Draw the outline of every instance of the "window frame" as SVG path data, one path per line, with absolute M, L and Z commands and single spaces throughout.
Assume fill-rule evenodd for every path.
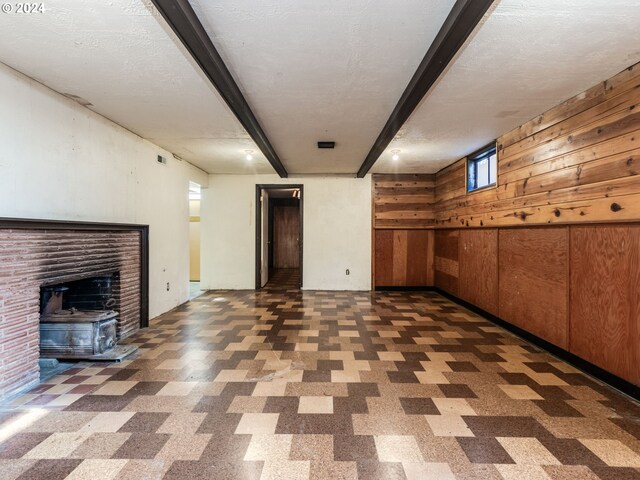
M 497 188 L 498 182 L 498 163 L 499 159 L 498 156 L 497 141 L 494 141 L 475 151 L 466 157 L 465 166 L 465 189 L 467 195 L 493 188 Z M 484 186 L 469 190 L 469 166 L 471 162 L 476 163 L 484 159 L 489 159 L 494 152 L 496 156 L 496 172 L 495 179 L 491 180 L 491 169 L 489 164 L 489 171 L 488 171 L 490 183 Z M 477 180 L 477 173 L 476 178 Z

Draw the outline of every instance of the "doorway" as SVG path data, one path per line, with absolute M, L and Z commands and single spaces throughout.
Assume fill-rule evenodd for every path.
M 200 288 L 200 220 L 201 198 L 201 186 L 194 182 L 189 182 L 189 283 L 189 299 L 199 296 L 202 292 Z
M 300 289 L 302 285 L 303 245 L 303 186 L 298 184 L 294 185 L 262 185 L 258 184 L 256 190 L 256 289 Z

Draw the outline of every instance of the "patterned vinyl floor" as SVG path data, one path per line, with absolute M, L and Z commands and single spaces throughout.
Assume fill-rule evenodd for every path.
M 50 380 L 5 406 L 0 418 L 0 478 L 5 479 L 278 479 L 581 479 L 640 479 L 640 409 L 639 405 L 435 293 L 301 292 L 292 287 L 258 291 L 212 291 L 152 321 L 152 326 L 127 341 L 141 347 L 136 357 L 117 365 L 83 364 Z

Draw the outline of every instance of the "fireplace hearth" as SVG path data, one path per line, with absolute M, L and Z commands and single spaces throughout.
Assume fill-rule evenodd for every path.
M 118 312 L 112 309 L 117 303 L 113 295 L 114 278 L 119 274 L 115 273 L 107 276 L 94 277 L 41 288 L 40 329 L 40 358 L 86 360 L 98 360 L 119 361 L 138 349 L 130 345 L 118 346 L 116 332 Z

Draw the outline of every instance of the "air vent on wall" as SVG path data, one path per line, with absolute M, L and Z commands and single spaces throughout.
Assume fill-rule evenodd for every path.
M 335 148 L 335 141 L 318 141 L 317 144 L 319 149 L 331 149 Z
M 167 164 L 167 160 L 166 157 L 159 155 L 157 157 L 157 162 L 161 164 L 165 165 Z

